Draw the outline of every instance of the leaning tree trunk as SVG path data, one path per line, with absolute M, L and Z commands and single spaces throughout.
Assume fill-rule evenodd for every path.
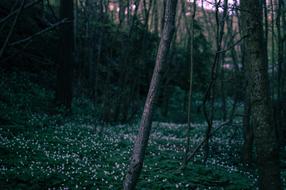
M 72 95 L 72 70 L 73 62 L 74 40 L 73 15 L 74 17 L 73 6 L 73 0 L 60 0 L 60 15 L 61 19 L 68 19 L 69 22 L 63 25 L 60 30 L 60 34 L 59 53 L 58 61 L 57 82 L 56 101 L 58 104 L 63 106 L 68 109 L 71 109 Z
M 151 128 L 152 120 L 152 114 L 153 112 L 155 99 L 157 98 L 161 77 L 163 70 L 163 66 L 166 60 L 168 52 L 172 39 L 175 27 L 174 25 L 175 19 L 177 0 L 168 0 L 166 7 L 165 22 L 164 27 L 159 46 L 156 59 L 156 64 L 154 69 L 153 74 L 143 112 L 140 125 L 139 131 L 136 139 L 134 144 L 133 151 L 130 164 L 123 184 L 124 190 L 131 190 L 135 188 L 136 182 L 140 174 L 143 164 L 144 157 L 145 155 L 145 151 L 147 146 Z
M 249 68 L 249 80 L 251 111 L 251 115 L 253 120 L 254 138 L 256 149 L 259 179 L 259 188 L 263 190 L 268 190 L 273 189 L 277 190 L 282 189 L 281 184 L 279 162 L 279 150 L 272 120 L 271 102 L 270 97 L 269 90 L 266 55 L 267 55 L 263 31 L 262 16 L 262 6 L 261 1 L 255 0 L 241 0 L 241 10 L 242 32 L 250 36 L 245 40 L 245 64 L 249 65 L 245 68 Z

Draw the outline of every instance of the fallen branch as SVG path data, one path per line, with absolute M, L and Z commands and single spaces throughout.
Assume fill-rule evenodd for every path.
M 28 37 L 21 40 L 16 41 L 9 44 L 9 47 L 19 45 L 27 42 L 30 41 L 46 32 L 47 32 L 59 26 L 60 25 L 61 25 L 65 23 L 66 23 L 70 22 L 66 20 L 68 19 L 64 19 L 56 23 L 51 25 L 51 26 L 36 33 Z

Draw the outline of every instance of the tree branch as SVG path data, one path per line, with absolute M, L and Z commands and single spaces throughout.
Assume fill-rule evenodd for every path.
M 230 50 L 240 43 L 246 38 L 250 35 L 246 35 L 244 36 L 233 44 L 228 47 L 227 48 L 220 51 L 215 52 L 218 53 L 216 54 L 223 53 Z
M 0 58 L 1 58 L 7 46 L 12 35 L 14 31 L 19 18 L 19 16 L 21 13 L 23 9 L 25 4 L 25 0 L 22 0 L 22 1 L 21 5 L 19 9 L 17 9 L 17 13 L 15 18 L 13 22 L 9 32 L 0 51 Z
M 227 121 L 219 125 L 213 132 L 209 134 L 209 136 L 204 138 L 201 142 L 194 150 L 189 156 L 188 155 L 186 160 L 187 162 L 191 160 L 202 146 L 206 143 L 209 138 L 207 137 L 210 137 L 214 135 L 217 131 L 225 126 L 226 126 L 232 123 L 232 120 L 228 120 L 230 121 Z M 184 165 L 179 169 L 183 169 L 187 166 L 185 165 L 184 167 Z
M 4 18 L 0 20 L 0 25 L 1 25 L 5 22 L 7 21 L 18 13 L 20 8 L 17 9 L 13 11 L 8 15 Z M 35 1 L 34 1 L 28 4 L 23 7 L 23 10 L 31 7 L 36 4 L 40 2 L 42 0 L 37 0 Z
M 51 26 L 36 33 L 31 36 L 28 37 L 21 40 L 16 41 L 11 43 L 8 45 L 9 47 L 19 45 L 27 42 L 30 41 L 46 32 L 47 32 L 65 23 L 67 23 L 71 22 L 66 20 L 68 19 L 64 19 L 56 23 L 51 25 Z

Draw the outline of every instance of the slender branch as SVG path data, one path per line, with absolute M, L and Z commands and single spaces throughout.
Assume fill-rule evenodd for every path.
M 215 108 L 214 106 L 215 96 L 215 85 L 217 78 L 217 70 L 220 59 L 221 59 L 220 54 L 216 53 L 214 59 L 214 60 L 211 71 L 211 81 L 210 81 L 206 92 L 204 96 L 203 103 L 203 113 L 207 122 L 208 126 L 206 130 L 206 140 L 205 153 L 206 151 L 205 157 L 205 161 L 206 161 L 208 157 L 208 153 L 209 145 L 208 146 L 209 136 L 212 128 Z M 222 44 L 224 33 L 224 28 L 225 20 L 227 16 L 227 8 L 228 0 L 224 0 L 224 7 L 223 14 L 221 19 L 220 21 L 219 14 L 219 5 L 221 2 L 221 0 L 217 1 L 218 0 L 215 1 L 216 5 L 215 15 L 216 21 L 216 51 L 220 51 L 222 48 Z M 210 113 L 208 113 L 206 103 L 210 100 L 211 105 L 210 106 Z
M 4 18 L 0 20 L 0 25 L 1 25 L 5 22 L 7 21 L 18 13 L 21 8 L 21 7 L 17 9 L 12 12 Z M 35 1 L 34 1 L 30 3 L 29 3 L 22 8 L 25 9 L 26 9 L 31 7 L 36 4 L 40 2 L 42 0 L 37 0 Z
M 36 33 L 31 36 L 28 37 L 21 40 L 16 41 L 9 44 L 9 47 L 22 44 L 32 40 L 36 37 L 37 37 L 43 34 L 44 33 L 49 31 L 63 24 L 71 22 L 66 20 L 68 19 L 64 19 L 60 21 L 54 24 L 53 24 L 49 27 Z
M 246 38 L 250 35 L 246 35 L 244 36 L 233 44 L 228 47 L 227 48 L 220 51 L 215 52 L 218 53 L 216 54 L 223 53 L 230 50 L 240 43 Z
M 9 32 L 0 51 L 0 58 L 1 58 L 7 46 L 12 35 L 14 31 L 20 15 L 23 9 L 25 4 L 25 0 L 22 0 L 22 2 L 19 9 L 17 9 L 18 11 L 16 16 L 13 22 Z
M 225 126 L 229 125 L 230 123 L 231 125 L 232 120 L 228 120 L 230 121 L 227 121 L 218 126 L 212 133 L 210 133 L 208 137 L 206 136 L 201 142 L 194 150 L 191 154 L 187 156 L 186 160 L 187 162 L 191 160 L 202 146 L 208 141 L 209 137 L 213 136 L 217 131 Z M 179 169 L 185 169 L 182 167 L 186 167 L 184 166 L 183 166 Z

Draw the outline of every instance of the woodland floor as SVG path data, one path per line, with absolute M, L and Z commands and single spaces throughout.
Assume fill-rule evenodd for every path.
M 129 156 L 136 130 L 135 126 L 120 125 L 116 126 L 105 126 L 100 133 L 91 125 L 80 125 L 73 123 L 67 123 L 67 124 L 55 127 L 50 126 L 41 128 L 23 128 L 20 126 L 5 126 L 1 128 L 1 136 L 0 140 L 1 150 L 1 155 L 0 159 L 1 167 L 1 189 L 34 189 L 58 187 L 65 188 L 108 189 L 120 189 L 127 165 Z M 160 123 L 155 123 L 146 157 L 144 168 L 138 185 L 139 189 L 191 189 L 191 187 L 196 187 L 216 189 L 221 189 L 220 187 L 227 189 L 250 189 L 255 184 L 256 176 L 249 172 L 243 170 L 239 165 L 238 149 L 241 142 L 238 138 L 230 140 L 235 130 L 229 130 L 224 137 L 217 136 L 213 138 L 212 145 L 211 156 L 206 165 L 201 164 L 203 159 L 202 154 L 198 154 L 184 173 L 178 170 L 184 150 L 184 143 L 183 132 L 186 126 Z M 202 139 L 202 125 L 196 125 L 196 128 L 191 131 L 195 134 L 192 139 L 192 145 L 198 144 Z
M 126 170 L 134 139 L 137 132 L 138 124 L 128 125 L 109 125 L 97 124 L 91 119 L 95 117 L 88 109 L 88 101 L 78 100 L 72 117 L 66 118 L 60 114 L 51 116 L 40 110 L 52 99 L 52 94 L 36 85 L 27 81 L 23 78 L 19 79 L 26 85 L 19 85 L 18 79 L 12 80 L 13 76 L 9 76 L 9 81 L 2 78 L 0 86 L 0 91 L 4 92 L 0 98 L 1 123 L 0 128 L 0 189 L 122 189 L 122 183 Z M 148 149 L 146 155 L 143 170 L 138 185 L 138 189 L 256 189 L 257 177 L 253 166 L 245 167 L 240 164 L 240 153 L 242 142 L 241 127 L 237 124 L 220 129 L 213 137 L 210 144 L 210 155 L 207 162 L 203 164 L 203 150 L 199 151 L 186 170 L 182 172 L 178 170 L 184 153 L 185 133 L 186 125 L 167 123 L 154 122 Z M 191 134 L 191 145 L 194 149 L 203 139 L 205 124 L 193 124 Z M 286 174 L 284 169 L 283 177 L 285 181 Z M 85 110 L 79 109 L 82 104 Z M 286 160 L 285 153 L 282 160 Z M 214 127 L 218 126 L 218 121 Z

